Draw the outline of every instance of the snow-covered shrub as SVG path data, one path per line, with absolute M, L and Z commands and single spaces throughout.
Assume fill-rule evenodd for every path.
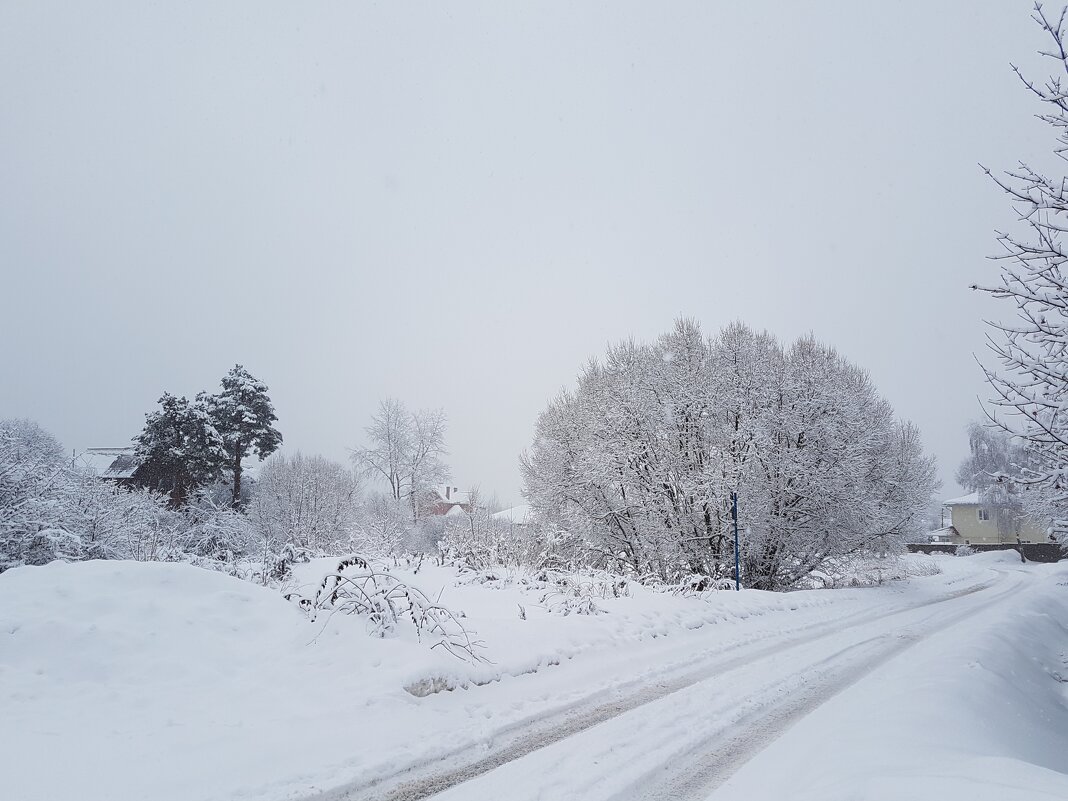
M 977 552 L 968 544 L 961 544 L 963 545 L 958 545 L 954 552 L 955 556 L 961 557 L 972 556 Z
M 820 568 L 811 572 L 805 580 L 798 584 L 798 588 L 830 588 L 880 586 L 888 582 L 906 579 L 910 573 L 909 565 L 903 555 L 867 552 L 863 552 L 825 560 Z
M 473 571 L 462 577 L 460 581 L 465 584 L 476 584 L 493 588 L 517 587 L 523 591 L 537 595 L 537 603 L 552 613 L 561 615 L 578 614 L 598 614 L 604 611 L 596 603 L 597 599 L 621 598 L 631 596 L 631 581 L 623 576 L 602 571 L 569 572 L 543 568 L 536 571 L 491 569 Z
M 480 572 L 502 568 L 515 571 L 527 570 L 535 572 L 545 569 L 572 572 L 584 566 L 586 548 L 579 538 L 556 528 L 542 525 L 533 520 L 519 525 L 497 517 L 485 510 L 476 509 L 473 513 L 446 518 L 444 534 L 437 546 L 446 560 Z
M 227 504 L 219 504 L 210 497 L 204 496 L 195 499 L 180 513 L 181 523 L 178 528 L 176 545 L 184 553 L 221 562 L 233 561 L 237 557 L 255 552 L 260 541 L 257 531 L 248 517 Z
M 524 561 L 519 542 L 510 536 L 510 527 L 506 522 L 498 520 L 484 510 L 477 509 L 469 514 L 451 516 L 445 521 L 444 532 L 439 544 L 440 551 L 449 559 L 460 562 L 473 570 L 487 570 L 497 567 L 519 567 Z
M 460 621 L 462 615 L 432 601 L 420 590 L 398 579 L 385 566 L 376 564 L 357 554 L 340 560 L 333 571 L 325 576 L 311 596 L 303 596 L 296 592 L 287 593 L 285 597 L 294 602 L 314 621 L 321 614 L 343 613 L 360 615 L 368 621 L 370 631 L 378 637 L 394 633 L 400 626 L 410 624 L 421 642 L 424 638 L 432 640 L 431 648 L 440 648 L 465 661 L 483 661 L 478 651 L 484 646 Z
M 358 544 L 367 552 L 387 556 L 403 552 L 409 539 L 412 523 L 410 511 L 403 502 L 381 493 L 376 493 L 369 496 L 361 506 L 356 528 Z
M 269 542 L 280 552 L 285 546 L 315 554 L 336 553 L 351 550 L 356 544 L 353 539 L 357 527 L 359 496 L 359 480 L 352 470 L 319 456 L 305 456 L 299 452 L 291 456 L 277 452 L 263 464 L 252 491 L 248 512 L 260 542 Z
M 717 592 L 723 590 L 733 590 L 735 586 L 733 577 L 716 577 L 700 574 L 692 574 L 682 578 L 679 582 L 670 584 L 661 584 L 655 580 L 651 582 L 656 590 L 684 597 L 694 597 L 704 599 L 710 598 Z
M 942 573 L 942 569 L 935 560 L 925 555 L 919 555 L 918 558 L 909 559 L 906 565 L 906 575 L 916 577 L 924 577 L 938 575 Z
M 451 518 L 439 515 L 431 515 L 422 518 L 410 527 L 407 535 L 403 542 L 403 548 L 406 553 L 413 554 L 434 554 L 439 552 L 440 542 L 444 538 L 447 524 Z
M 576 614 L 598 614 L 605 611 L 595 604 L 595 599 L 602 599 L 627 597 L 631 595 L 629 581 L 624 577 L 603 571 L 598 571 L 587 573 L 565 573 L 549 570 L 541 570 L 535 577 L 535 581 L 541 583 L 545 588 L 539 602 L 552 613 L 561 615 Z
M 313 554 L 307 550 L 290 544 L 286 544 L 276 558 L 268 574 L 274 581 L 283 582 L 292 574 L 292 565 L 310 562 Z
M 546 593 L 539 601 L 550 613 L 565 616 L 572 614 L 585 615 L 594 615 L 604 613 L 603 609 L 597 605 L 592 597 L 587 595 L 578 595 L 554 590 Z

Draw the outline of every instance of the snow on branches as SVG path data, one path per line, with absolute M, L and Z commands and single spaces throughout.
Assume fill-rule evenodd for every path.
M 226 463 L 225 442 L 215 426 L 207 399 L 200 394 L 192 403 L 186 398 L 164 393 L 159 401 L 160 409 L 147 414 L 145 428 L 135 439 L 138 466 L 133 476 L 133 482 L 149 490 L 169 493 L 172 505 L 177 508 L 185 504 L 196 489 L 220 478 Z
M 1025 440 L 1029 458 L 1012 480 L 1032 490 L 1025 496 L 1025 506 L 1035 519 L 1053 520 L 1053 531 L 1063 543 L 1068 542 L 1068 280 L 1064 266 L 1068 256 L 1061 237 L 1068 229 L 1068 177 L 1045 174 L 1022 161 L 1015 169 L 998 176 L 985 167 L 984 171 L 1009 198 L 1017 215 L 1016 230 L 997 233 L 1002 252 L 994 257 L 1002 267 L 998 285 L 972 287 L 1013 303 L 1016 319 L 1010 323 L 989 323 L 994 332 L 987 341 L 1001 369 L 984 365 L 985 376 L 994 393 L 988 415 L 994 424 Z M 1056 61 L 1056 73 L 1040 84 L 1032 81 L 1012 67 L 1026 88 L 1044 107 L 1039 117 L 1056 131 L 1055 156 L 1068 159 L 1068 86 L 1062 73 L 1068 73 L 1068 51 L 1066 47 L 1066 8 L 1056 19 L 1047 16 L 1040 4 L 1035 5 L 1033 18 L 1048 38 L 1052 48 L 1039 53 Z
M 730 512 L 732 491 L 740 495 L 743 577 L 749 586 L 773 590 L 793 586 L 827 560 L 845 554 L 896 549 L 919 526 L 936 485 L 933 460 L 923 454 L 918 432 L 910 423 L 897 421 L 864 372 L 809 336 L 786 348 L 770 335 L 735 324 L 706 339 L 695 322 L 680 319 L 673 330 L 649 346 L 629 341 L 610 348 L 603 361 L 591 361 L 580 375 L 576 389 L 560 394 L 539 417 L 533 448 L 522 462 L 528 497 L 541 523 L 583 536 L 592 565 L 671 583 L 697 573 L 714 581 L 734 573 Z
M 422 504 L 428 491 L 436 484 L 448 478 L 449 472 L 443 458 L 447 454 L 444 443 L 447 422 L 442 410 L 423 410 L 413 413 L 399 400 L 390 398 L 382 401 L 366 432 L 369 442 L 368 447 L 355 449 L 352 455 L 353 463 L 362 474 L 370 476 L 388 485 L 388 494 L 391 499 L 406 506 L 412 522 L 418 522 L 422 515 Z
M 319 456 L 305 456 L 299 451 L 290 457 L 279 451 L 264 462 L 251 493 L 252 499 L 246 510 L 249 518 L 267 542 L 277 549 L 287 544 L 296 550 L 311 553 L 343 553 L 356 547 L 353 539 L 359 518 L 360 487 L 358 477 L 348 468 Z
M 232 477 L 232 503 L 235 507 L 242 505 L 242 460 L 254 452 L 261 460 L 276 452 L 282 442 L 282 435 L 273 425 L 277 420 L 267 386 L 249 373 L 242 365 L 238 364 L 221 380 L 222 392 L 206 398 L 215 427 L 221 436 L 228 466 Z
M 132 478 L 133 483 L 151 490 L 168 492 L 174 508 L 182 507 L 196 491 L 225 477 L 231 482 L 231 505 L 237 509 L 245 503 L 242 487 L 243 460 L 253 453 L 261 460 L 278 450 L 283 437 L 272 425 L 277 419 L 265 385 L 240 365 L 235 365 L 222 380 L 222 391 L 215 396 L 200 391 L 192 401 L 165 392 L 159 401 L 160 409 L 146 414 L 145 429 L 135 438 L 138 467 Z

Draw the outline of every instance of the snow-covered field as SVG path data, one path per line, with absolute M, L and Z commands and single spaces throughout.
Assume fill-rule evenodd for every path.
M 705 601 L 631 586 L 627 597 L 595 598 L 601 615 L 562 615 L 535 589 L 502 576 L 486 584 L 433 565 L 397 574 L 457 611 L 486 644 L 483 663 L 469 664 L 417 641 L 411 631 L 383 639 L 366 636 L 366 621 L 341 614 L 310 621 L 275 591 L 181 564 L 91 562 L 18 568 L 0 575 L 0 765 L 9 799 L 177 799 L 422 798 L 441 790 L 441 799 L 698 798 L 733 799 L 1068 798 L 1067 666 L 1068 571 L 1062 566 L 1022 566 L 1012 553 L 965 558 L 913 557 L 914 565 L 937 565 L 942 572 L 874 588 L 786 593 L 718 592 Z M 324 560 L 301 567 L 300 582 L 311 583 L 331 565 Z

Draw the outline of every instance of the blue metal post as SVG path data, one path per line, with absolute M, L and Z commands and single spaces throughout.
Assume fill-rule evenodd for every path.
M 740 574 L 739 541 L 738 523 L 737 502 L 737 493 L 733 491 L 732 496 L 732 516 L 734 528 L 734 544 L 735 566 L 735 586 L 736 591 L 740 591 Z

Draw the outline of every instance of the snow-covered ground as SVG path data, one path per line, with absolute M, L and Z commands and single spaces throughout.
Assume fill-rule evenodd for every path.
M 915 565 L 938 565 L 941 573 L 875 588 L 788 593 L 720 592 L 703 601 L 630 586 L 630 596 L 594 599 L 602 615 L 563 615 L 540 602 L 543 592 L 507 579 L 479 583 L 437 566 L 397 574 L 466 616 L 463 621 L 486 643 L 485 663 L 467 664 L 404 633 L 386 640 L 368 637 L 364 620 L 338 615 L 311 622 L 275 591 L 186 565 L 98 562 L 19 568 L 0 575 L 0 767 L 11 799 L 176 799 L 421 798 L 439 791 L 441 799 L 524 798 L 800 798 L 985 798 L 973 783 L 997 781 L 997 798 L 1068 798 L 1068 713 L 1061 675 L 1068 642 L 1068 572 L 1061 566 L 1021 566 L 1013 555 L 991 554 L 969 558 L 915 557 Z M 322 561 L 301 567 L 301 581 L 310 583 L 330 565 Z

